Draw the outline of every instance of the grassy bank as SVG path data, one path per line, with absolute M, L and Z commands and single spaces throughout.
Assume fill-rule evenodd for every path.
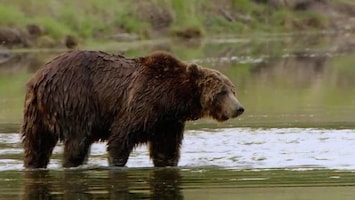
M 89 0 L 19 0 L 15 1 L 0 1 L 0 26 L 25 27 L 29 24 L 36 24 L 43 28 L 46 37 L 57 41 L 62 40 L 67 35 L 72 35 L 83 41 L 91 40 L 120 39 L 127 40 L 126 35 L 130 40 L 132 35 L 137 36 L 133 38 L 146 39 L 175 35 L 188 38 L 197 36 L 206 35 L 247 34 L 251 32 L 283 32 L 326 29 L 329 25 L 329 17 L 320 13 L 309 10 L 296 10 L 286 7 L 275 8 L 266 3 L 257 3 L 257 1 L 243 0 L 213 0 L 209 1 L 199 0 L 148 0 L 144 1 L 134 0 L 107 0 L 103 1 Z

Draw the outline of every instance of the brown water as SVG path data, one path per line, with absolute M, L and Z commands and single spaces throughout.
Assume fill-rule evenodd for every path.
M 18 132 L 21 121 L 25 82 L 38 67 L 59 53 L 36 51 L 25 53 L 17 53 L 0 51 L 0 199 L 274 199 L 355 199 L 355 155 L 352 148 L 355 144 L 355 66 L 355 38 L 351 35 L 341 37 L 309 34 L 305 36 L 272 36 L 268 35 L 249 38 L 210 39 L 188 43 L 165 40 L 132 45 L 125 53 L 129 56 L 144 55 L 155 49 L 168 49 L 183 59 L 217 69 L 228 75 L 237 86 L 239 99 L 246 108 L 246 113 L 240 118 L 221 124 L 208 120 L 200 120 L 188 124 L 182 148 L 182 155 L 178 168 L 153 168 L 145 146 L 137 148 L 130 157 L 127 168 L 108 168 L 106 158 L 105 143 L 93 144 L 88 165 L 73 169 L 62 170 L 61 166 L 62 145 L 56 147 L 48 170 L 27 171 L 22 168 L 22 149 Z M 114 48 L 105 46 L 94 48 L 113 52 L 121 51 L 121 43 Z

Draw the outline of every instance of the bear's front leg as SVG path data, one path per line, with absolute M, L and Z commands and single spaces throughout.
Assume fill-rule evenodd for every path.
M 72 167 L 76 167 L 80 165 L 84 164 L 87 162 L 90 150 L 91 142 L 91 141 L 86 138 L 82 139 L 79 137 L 75 138 L 74 136 L 73 138 L 67 139 L 64 142 L 64 146 L 63 163 L 63 167 L 67 168 Z
M 184 123 L 178 122 L 164 122 L 158 127 L 156 131 L 152 136 L 149 141 L 150 156 L 152 160 L 155 167 L 177 166 L 180 158 L 180 148 L 182 143 L 184 127 Z
M 124 167 L 126 164 L 128 160 L 130 153 L 133 149 L 133 146 L 125 144 L 125 142 L 119 141 L 116 141 L 109 143 L 107 148 L 108 154 L 108 158 L 109 166 L 113 166 Z
M 119 135 L 121 134 L 115 135 L 111 136 L 111 137 L 108 142 L 108 148 L 107 146 L 108 156 L 108 161 L 110 166 L 116 166 L 121 167 L 125 166 L 128 160 L 130 154 L 134 147 L 137 142 L 136 141 L 135 142 L 133 137 L 129 137 L 130 133 L 127 133 Z

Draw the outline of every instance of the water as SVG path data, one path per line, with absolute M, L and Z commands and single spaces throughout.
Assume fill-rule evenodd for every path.
M 355 188 L 355 166 L 353 146 L 355 145 L 355 130 L 349 129 L 338 130 L 334 129 L 278 128 L 260 129 L 256 128 L 230 128 L 210 130 L 192 130 L 186 132 L 182 150 L 182 157 L 178 168 L 154 168 L 149 160 L 146 148 L 142 146 L 133 152 L 128 163 L 128 168 L 111 168 L 107 166 L 105 143 L 94 144 L 91 150 L 91 156 L 87 165 L 74 169 L 65 170 L 60 167 L 61 145 L 56 148 L 48 170 L 23 170 L 22 163 L 22 150 L 18 143 L 20 136 L 16 133 L 4 133 L 0 135 L 1 156 L 0 163 L 0 199 L 7 199 L 21 198 L 26 199 L 137 199 L 234 199 L 238 198 L 257 199 L 306 199 L 312 197 L 312 199 L 353 199 L 353 192 Z
M 332 129 L 276 128 L 261 129 L 257 128 L 229 128 L 227 129 L 216 129 L 212 131 L 187 131 L 182 148 L 182 157 L 178 168 L 154 168 L 149 160 L 145 147 L 140 147 L 133 152 L 128 163 L 128 168 L 111 168 L 107 166 L 105 144 L 101 143 L 93 145 L 91 156 L 87 165 L 74 169 L 64 169 L 60 167 L 61 147 L 57 147 L 48 170 L 22 170 L 22 150 L 18 144 L 19 137 L 17 133 L 7 133 L 1 134 L 0 185 L 0 199 L 139 199 L 266 199 L 353 199 L 355 184 L 355 164 L 353 147 L 355 143 L 355 130 L 349 129 L 338 130 Z
M 130 56 L 143 55 L 154 49 L 168 49 L 184 59 L 209 67 L 215 68 L 228 75 L 237 86 L 238 97 L 247 110 L 243 117 L 220 124 L 206 119 L 188 123 L 184 138 L 179 166 L 175 168 L 154 168 L 149 158 L 146 146 L 140 146 L 131 155 L 126 168 L 108 168 L 105 143 L 97 143 L 92 146 L 88 164 L 74 169 L 61 169 L 62 144 L 57 145 L 47 170 L 24 170 L 22 161 L 23 153 L 18 132 L 21 121 L 25 82 L 38 66 L 54 57 L 59 52 L 50 52 L 14 53 L 4 61 L 0 60 L 0 199 L 274 199 L 355 199 L 355 154 L 352 149 L 355 144 L 355 69 L 353 65 L 355 61 L 355 38 L 350 35 L 341 37 L 311 34 L 307 36 L 298 37 L 290 36 L 261 36 L 256 38 L 228 39 L 212 39 L 187 45 L 181 42 L 168 41 L 160 42 L 158 46 L 135 45 L 125 53 Z M 116 52 L 103 46 L 98 49 Z
M 355 130 L 349 129 L 338 130 L 332 129 L 279 128 L 264 129 L 248 128 L 230 128 L 228 129 L 216 129 L 212 131 L 186 131 L 181 152 L 181 159 L 179 163 L 179 167 L 186 168 L 207 167 L 243 169 L 297 168 L 321 168 L 350 170 L 355 169 L 355 153 L 352 148 L 355 144 Z M 0 153 L 8 158 L 1 156 L 0 165 L 0 171 L 13 170 L 23 170 L 22 154 L 23 152 L 21 147 L 18 143 L 20 140 L 18 133 L 2 133 L 0 141 L 1 148 Z M 95 143 L 91 149 L 91 155 L 87 166 L 82 166 L 86 168 L 107 167 L 106 143 Z M 140 146 L 132 153 L 128 162 L 127 166 L 131 168 L 136 168 L 153 167 L 146 146 Z M 61 168 L 62 145 L 58 145 L 54 150 L 53 158 L 48 168 L 57 170 Z

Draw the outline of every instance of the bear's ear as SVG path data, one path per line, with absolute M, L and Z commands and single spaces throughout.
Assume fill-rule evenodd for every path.
M 188 73 L 192 75 L 190 76 L 194 76 L 196 77 L 200 75 L 201 73 L 200 67 L 196 64 L 190 64 L 187 69 Z

